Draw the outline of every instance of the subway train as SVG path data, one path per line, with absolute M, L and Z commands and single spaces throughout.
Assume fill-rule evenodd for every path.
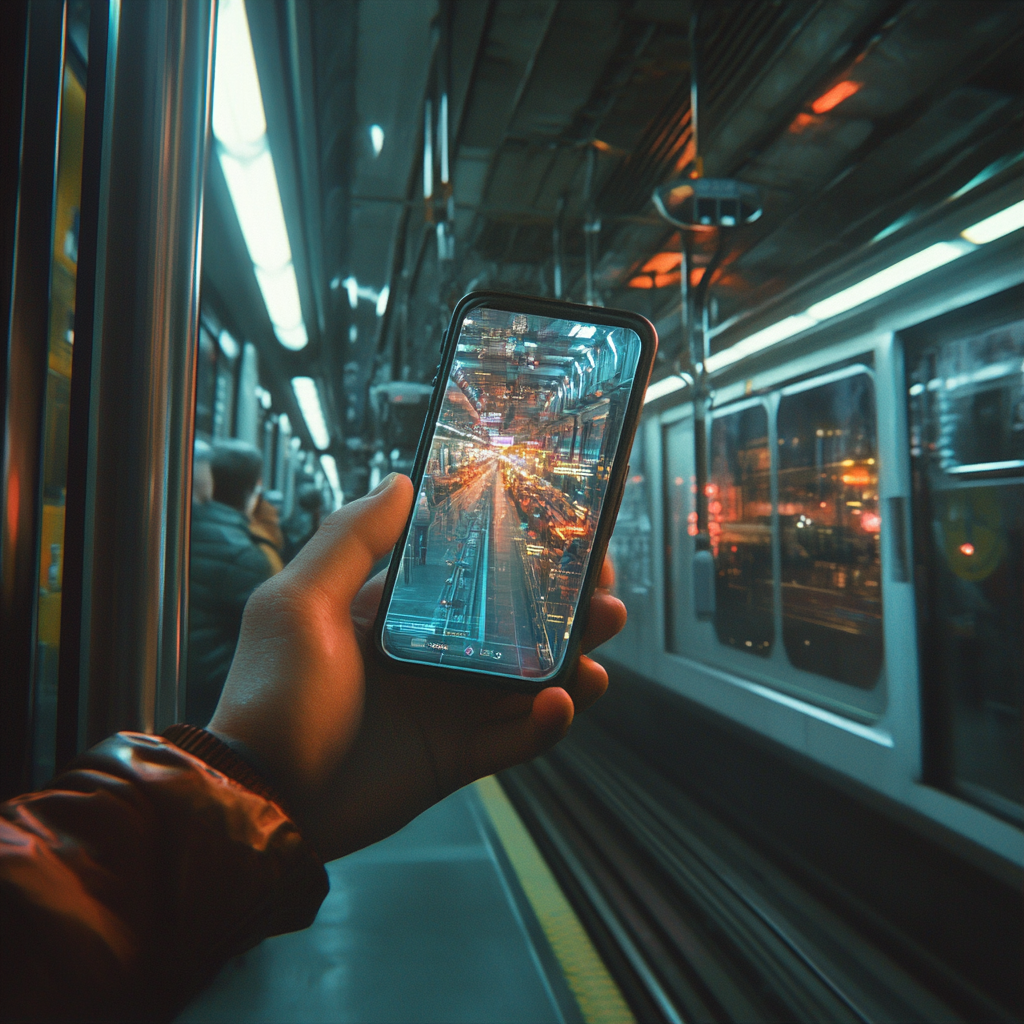
M 548 754 L 458 791 L 389 839 L 328 865 L 332 891 L 314 925 L 231 959 L 177 1019 L 389 1021 L 1014 1021 L 1024 1019 L 1024 155 L 1024 7 L 1010 0 L 721 0 L 18 0 L 2 37 L 3 531 L 0 541 L 0 799 L 41 788 L 78 754 L 120 729 L 157 734 L 188 716 L 198 603 L 191 532 L 218 493 L 216 452 L 245 449 L 258 468 L 236 516 L 266 579 L 296 553 L 326 515 L 414 467 L 447 323 L 464 293 L 489 290 L 633 311 L 652 322 L 660 341 L 609 549 L 627 625 L 593 655 L 609 670 L 609 689 Z M 484 617 L 515 557 L 536 559 L 520 642 L 544 665 L 549 618 L 563 628 L 572 610 L 545 596 L 581 573 L 571 540 L 598 445 L 571 410 L 549 445 L 575 459 L 576 482 L 529 484 L 549 465 L 512 416 L 485 411 L 483 363 L 515 356 L 527 386 L 508 388 L 522 408 L 567 401 L 520 328 L 466 356 L 451 377 L 468 433 L 432 456 L 422 516 L 403 569 L 436 630 L 473 629 L 497 651 Z M 614 346 L 576 364 L 580 393 L 598 394 L 591 368 L 620 361 Z M 500 473 L 478 454 L 507 453 Z M 214 458 L 213 492 L 200 483 Z

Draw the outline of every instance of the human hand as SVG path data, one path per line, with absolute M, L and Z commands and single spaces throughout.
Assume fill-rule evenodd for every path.
M 455 681 L 435 681 L 393 671 L 377 653 L 371 635 L 384 584 L 383 573 L 363 585 L 374 562 L 385 555 L 399 539 L 412 504 L 413 488 L 407 477 L 392 476 L 371 495 L 332 514 L 291 564 L 255 592 L 246 607 L 238 648 L 210 730 L 225 738 L 240 740 L 266 763 L 300 829 L 326 861 L 385 838 L 437 801 L 466 784 L 541 754 L 565 735 L 575 712 L 587 708 L 604 693 L 609 679 L 603 667 L 583 655 L 567 688 L 550 687 L 534 695 L 487 689 Z M 617 633 L 625 623 L 625 606 L 609 593 L 613 571 L 606 561 L 589 612 L 582 647 L 587 652 Z

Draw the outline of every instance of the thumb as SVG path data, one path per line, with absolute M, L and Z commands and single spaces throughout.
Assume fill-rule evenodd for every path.
M 408 477 L 391 473 L 370 494 L 343 507 L 326 518 L 315 535 L 304 547 L 292 564 L 313 585 L 330 594 L 333 599 L 348 606 L 366 580 L 373 565 L 395 546 L 404 528 L 412 505 L 413 487 Z

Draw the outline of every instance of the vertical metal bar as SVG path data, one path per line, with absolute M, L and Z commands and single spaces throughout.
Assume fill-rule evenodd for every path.
M 699 143 L 699 90 L 700 66 L 699 39 L 699 25 L 701 10 L 701 0 L 695 0 L 691 12 L 689 27 L 690 70 L 690 91 L 691 129 L 694 154 L 696 176 L 703 176 L 703 166 Z
M 116 0 L 91 0 L 82 169 L 79 250 L 75 304 L 75 333 L 70 394 L 60 642 L 55 750 L 57 768 L 69 761 L 79 749 L 81 692 L 80 653 L 82 633 L 82 612 L 90 403 L 101 199 L 102 193 L 102 164 L 110 104 L 106 103 L 108 79 L 116 49 Z
M 83 611 L 82 675 L 87 696 L 84 741 L 89 744 L 118 729 L 155 730 L 175 720 L 184 699 L 178 688 L 184 674 L 195 368 L 204 169 L 208 134 L 214 22 L 214 0 L 173 0 L 160 4 L 127 4 L 120 6 L 110 125 L 104 162 L 106 202 L 102 208 L 95 319 Z
M 555 299 L 563 298 L 563 241 L 562 237 L 563 221 L 566 199 L 564 195 L 557 200 L 552 239 L 554 264 L 553 273 L 553 286 Z
M 39 560 L 40 503 L 42 467 L 42 433 L 48 358 L 49 297 L 63 61 L 65 6 L 60 0 L 35 0 L 30 4 L 22 37 L 24 68 L 21 96 L 20 141 L 13 257 L 8 285 L 10 298 L 4 357 L 2 488 L 3 520 L 0 529 L 0 791 L 3 797 L 28 787 L 32 700 L 31 683 L 35 653 Z

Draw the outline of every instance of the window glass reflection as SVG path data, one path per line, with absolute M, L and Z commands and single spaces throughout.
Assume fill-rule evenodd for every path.
M 916 539 L 915 556 L 922 621 L 922 670 L 931 685 L 933 706 L 928 709 L 930 759 L 937 760 L 942 784 L 1014 821 L 1024 821 L 1024 761 L 1020 758 L 1024 707 L 1024 520 L 1024 320 L 990 331 L 925 347 L 914 363 L 910 387 L 911 453 L 914 467 Z
M 708 487 L 708 527 L 716 568 L 716 594 L 715 627 L 718 639 L 724 644 L 762 656 L 769 655 L 774 639 L 773 610 L 770 454 L 767 411 L 759 405 L 717 418 L 712 422 L 710 469 Z
M 778 410 L 779 506 L 781 541 L 783 643 L 793 666 L 863 688 L 873 687 L 879 675 L 883 655 L 877 448 L 874 385 L 869 373 L 864 372 L 782 397 Z
M 696 479 L 693 473 L 694 438 L 692 420 L 684 419 L 665 426 L 662 433 L 665 533 L 665 548 L 664 605 L 667 650 L 684 655 L 688 616 L 692 614 L 687 592 L 692 589 L 691 564 L 693 556 L 693 536 L 697 533 Z

